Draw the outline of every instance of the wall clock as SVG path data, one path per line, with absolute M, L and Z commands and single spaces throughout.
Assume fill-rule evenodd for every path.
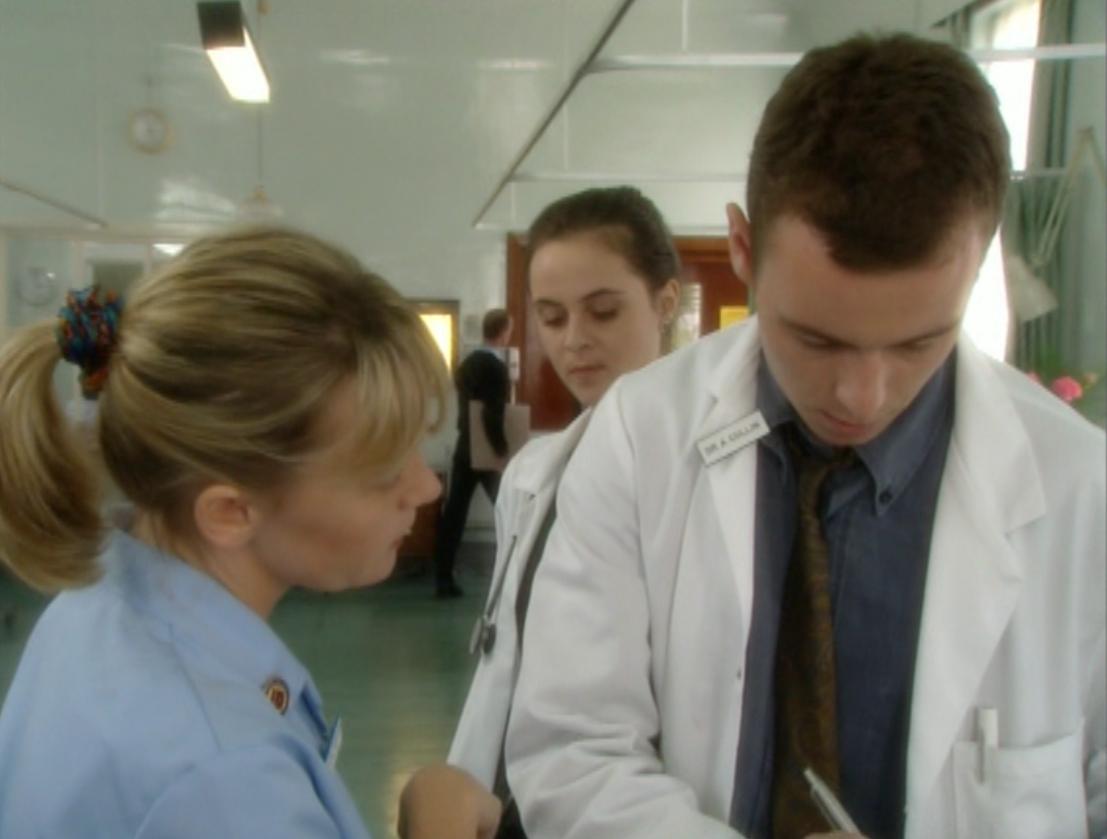
M 162 111 L 155 108 L 145 107 L 135 110 L 130 116 L 128 126 L 128 135 L 131 145 L 139 151 L 149 154 L 156 154 L 166 149 L 170 144 L 172 137 L 171 127 L 168 119 Z
M 18 293 L 21 300 L 25 303 L 32 306 L 42 306 L 52 300 L 58 287 L 58 281 L 55 273 L 44 268 L 31 266 L 19 274 Z

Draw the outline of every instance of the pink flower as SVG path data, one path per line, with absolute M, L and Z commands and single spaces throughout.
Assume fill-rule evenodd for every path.
M 1083 395 L 1083 389 L 1080 383 L 1075 379 L 1070 376 L 1062 376 L 1055 379 L 1050 386 L 1051 391 L 1061 399 L 1067 403 L 1071 403 L 1075 400 L 1080 399 Z

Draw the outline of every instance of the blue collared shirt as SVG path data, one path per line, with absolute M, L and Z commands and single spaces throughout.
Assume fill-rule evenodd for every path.
M 323 715 L 320 697 L 309 675 L 268 625 L 213 579 L 116 531 L 102 557 L 105 576 L 91 587 L 58 595 L 46 610 L 31 634 L 0 715 L 0 835 L 7 839 L 50 837 L 268 837 L 369 837 L 342 780 L 328 763 L 333 733 Z M 289 705 L 282 716 L 262 691 L 272 678 L 288 687 Z
M 910 700 L 930 541 L 941 478 L 953 424 L 954 357 L 953 353 L 906 410 L 880 437 L 856 449 L 858 460 L 852 468 L 833 473 L 824 491 L 823 523 L 829 550 L 831 596 L 835 643 L 841 800 L 867 837 L 882 839 L 903 835 Z M 798 424 L 812 450 L 825 449 L 811 439 L 762 360 L 758 375 L 758 407 L 772 432 L 759 443 L 753 610 L 732 816 L 733 826 L 755 839 L 769 836 L 773 759 L 775 649 L 785 575 L 793 547 L 796 524 L 796 485 L 789 452 L 779 429 L 788 423 Z

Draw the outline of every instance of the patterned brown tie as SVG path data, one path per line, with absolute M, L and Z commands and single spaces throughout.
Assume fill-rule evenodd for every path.
M 844 450 L 831 459 L 818 458 L 799 444 L 796 431 L 790 428 L 785 434 L 797 473 L 798 518 L 795 547 L 785 581 L 776 656 L 776 727 L 772 801 L 772 834 L 775 839 L 793 839 L 828 830 L 828 825 L 812 799 L 802 771 L 809 766 L 837 793 L 839 788 L 834 641 L 829 588 L 828 550 L 819 513 L 821 488 L 832 471 L 848 466 L 854 456 L 852 450 Z

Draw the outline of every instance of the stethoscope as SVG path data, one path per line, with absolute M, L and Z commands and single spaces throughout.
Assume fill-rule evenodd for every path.
M 491 595 L 485 610 L 478 618 L 470 638 L 469 651 L 471 655 L 476 654 L 478 649 L 487 656 L 494 649 L 497 633 L 495 614 L 498 607 L 507 572 L 510 566 L 518 534 L 513 534 L 505 560 L 498 576 L 494 581 Z

